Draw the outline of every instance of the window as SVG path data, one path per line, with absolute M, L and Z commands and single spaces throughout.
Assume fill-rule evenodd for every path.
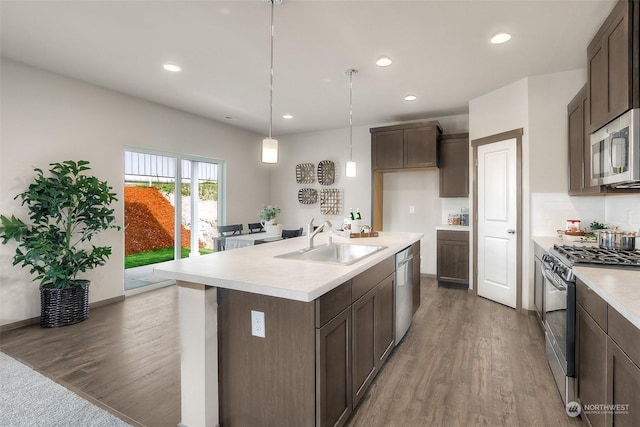
M 213 252 L 214 248 L 213 238 L 222 210 L 220 174 L 224 165 L 223 161 L 189 156 L 137 150 L 126 150 L 124 156 L 125 246 L 125 291 L 159 283 L 164 280 L 152 276 L 152 267 L 155 263 Z

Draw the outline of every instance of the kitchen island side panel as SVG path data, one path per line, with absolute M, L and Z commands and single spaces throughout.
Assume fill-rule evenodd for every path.
M 218 289 L 219 350 L 220 406 L 220 420 L 223 427 L 250 426 L 313 426 L 315 422 L 315 317 L 314 302 L 308 303 L 226 289 Z M 251 310 L 264 312 L 265 338 L 253 336 L 251 328 Z

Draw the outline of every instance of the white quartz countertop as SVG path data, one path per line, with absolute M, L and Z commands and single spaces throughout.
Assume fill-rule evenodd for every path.
M 306 236 L 253 246 L 182 259 L 158 264 L 154 269 L 154 276 L 189 282 L 307 302 L 312 301 L 378 263 L 421 239 L 423 234 L 413 233 L 379 232 L 379 237 L 367 238 L 351 238 L 332 236 L 333 243 L 347 243 L 388 246 L 387 248 L 348 266 L 299 260 L 275 258 L 275 256 L 299 250 L 306 246 Z M 330 233 L 321 233 L 314 239 L 314 245 L 319 246 L 327 243 Z
M 584 267 L 574 267 L 575 274 L 580 279 L 612 307 L 638 328 L 640 329 L 640 271 L 636 270 L 589 267 Z
M 577 277 L 592 289 L 612 307 L 638 328 L 640 328 L 640 270 L 630 269 L 598 267 L 577 266 L 573 268 Z M 538 237 L 534 236 L 532 240 L 540 246 L 547 249 L 553 248 L 553 244 L 563 244 L 562 239 L 555 237 Z M 595 246 L 595 243 L 570 243 L 579 246 L 584 246 L 586 245 Z
M 464 231 L 468 232 L 469 230 L 469 226 L 456 225 L 452 225 L 442 224 L 444 225 L 436 226 L 436 230 L 460 231 Z

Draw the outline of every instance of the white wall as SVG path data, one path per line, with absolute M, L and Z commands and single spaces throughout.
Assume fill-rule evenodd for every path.
M 519 128 L 525 129 L 522 139 L 523 205 L 523 232 L 521 238 L 523 243 L 523 295 L 522 306 L 526 309 L 532 309 L 533 289 L 531 246 L 530 240 L 533 230 L 538 231 L 543 227 L 550 227 L 549 233 L 555 232 L 555 226 L 562 214 L 562 221 L 566 220 L 567 207 L 562 207 L 550 210 L 550 204 L 561 203 L 567 197 L 568 179 L 567 105 L 583 85 L 586 80 L 586 71 L 581 69 L 557 73 L 528 77 L 471 101 L 469 105 L 470 139 L 475 139 Z M 575 202 L 574 210 L 588 209 L 590 202 Z
M 383 214 L 384 222 L 383 227 L 385 231 L 420 232 L 424 234 L 421 244 L 421 273 L 436 275 L 436 259 L 437 251 L 435 227 L 441 224 L 442 210 L 442 201 L 439 197 L 439 171 L 435 169 L 431 171 L 391 173 L 384 174 L 383 201 L 384 199 Z M 410 207 L 414 207 L 414 212 L 410 214 Z
M 470 141 L 516 129 L 523 128 L 524 132 L 522 139 L 523 149 L 523 164 L 528 162 L 528 151 L 529 101 L 528 82 L 526 78 L 469 101 L 469 127 Z M 473 261 L 473 231 L 470 231 L 470 288 L 475 288 Z M 473 181 L 473 169 L 472 164 L 473 154 L 470 148 L 470 177 Z M 470 211 L 470 223 L 473 227 L 475 215 L 472 208 Z M 474 188 L 470 184 L 470 200 L 473 200 Z M 523 172 L 523 181 L 527 180 Z M 527 224 L 523 224 L 523 228 L 527 229 Z
M 528 81 L 529 101 L 529 132 L 530 150 L 528 167 L 530 171 L 529 176 L 530 191 L 534 193 L 568 193 L 568 144 L 567 105 L 587 81 L 587 69 L 580 69 L 565 72 L 529 77 Z
M 530 149 L 531 235 L 555 236 L 557 229 L 564 229 L 566 219 L 580 219 L 584 228 L 594 221 L 603 222 L 611 226 L 618 226 L 625 231 L 637 231 L 640 227 L 640 195 L 574 196 L 568 196 L 568 151 L 566 107 L 561 101 L 567 97 L 570 101 L 587 81 L 586 68 L 567 72 L 529 78 L 530 130 L 531 151 Z M 549 99 L 557 99 L 561 102 L 549 103 Z
M 371 143 L 370 128 L 389 125 L 398 123 L 385 123 L 353 127 L 353 157 L 358 166 L 357 178 L 344 177 L 344 165 L 349 156 L 349 127 L 338 129 L 292 135 L 279 136 L 280 147 L 279 164 L 271 170 L 271 202 L 279 205 L 282 211 L 277 220 L 286 228 L 305 227 L 311 218 L 315 218 L 314 224 L 318 224 L 327 218 L 334 225 L 341 225 L 350 208 L 360 208 L 364 224 L 371 224 Z M 438 197 L 438 170 L 426 172 L 404 172 L 385 174 L 384 202 L 385 230 L 423 232 L 425 236 L 421 243 L 423 261 L 422 274 L 435 274 L 435 228 L 450 211 L 443 211 L 443 204 Z M 296 196 L 301 188 L 314 188 L 319 191 L 323 187 L 316 183 L 310 185 L 296 184 L 296 165 L 300 163 L 313 163 L 316 167 L 321 160 L 331 160 L 336 164 L 337 174 L 336 183 L 329 187 L 343 189 L 343 214 L 330 216 L 320 214 L 320 205 L 301 205 Z M 426 118 L 422 120 L 438 120 L 446 133 L 466 132 L 468 128 L 468 115 L 458 115 L 435 118 Z M 447 201 L 446 207 L 459 212 L 461 206 L 468 205 L 468 198 Z M 416 206 L 416 213 L 410 216 L 411 221 L 407 223 L 404 213 L 410 205 Z M 392 215 L 393 219 L 390 223 L 386 215 L 397 208 L 403 215 Z M 418 206 L 422 206 L 423 212 L 418 212 Z
M 357 177 L 349 178 L 344 176 L 345 161 L 349 158 L 349 128 L 292 135 L 279 136 L 280 145 L 279 162 L 277 167 L 272 168 L 271 183 L 271 202 L 280 206 L 282 211 L 278 216 L 278 222 L 282 223 L 285 229 L 304 228 L 313 217 L 315 225 L 321 224 L 323 220 L 330 220 L 334 226 L 341 225 L 351 207 L 355 211 L 360 208 L 364 224 L 371 224 L 371 208 L 370 187 L 371 183 L 370 160 L 370 146 L 369 126 L 353 126 L 353 158 L 357 165 Z M 324 188 L 332 188 L 341 189 L 343 197 L 342 215 L 321 215 L 320 210 L 320 201 L 312 205 L 303 205 L 298 202 L 298 191 L 302 188 L 313 188 L 319 192 Z M 334 161 L 336 169 L 336 182 L 329 186 L 321 186 L 317 181 L 317 174 L 313 173 L 316 179 L 313 184 L 296 184 L 296 165 L 302 163 L 313 163 L 317 171 L 318 163 L 323 160 Z
M 232 222 L 255 222 L 260 205 L 269 200 L 269 168 L 259 163 L 261 136 L 206 119 L 3 59 L 1 63 L 1 103 L 2 123 L 0 148 L 0 212 L 6 215 L 23 213 L 14 196 L 25 189 L 33 175 L 32 167 L 47 168 L 49 163 L 71 159 L 89 160 L 96 175 L 114 187 L 119 199 L 115 206 L 118 225 L 123 224 L 123 146 L 134 146 L 226 160 L 227 218 Z M 27 270 L 10 265 L 15 246 L 11 244 L 0 246 L 0 325 L 39 316 L 39 292 Z M 106 266 L 98 268 L 86 276 L 91 280 L 90 303 L 123 295 L 124 232 L 110 231 L 98 242 L 112 246 L 113 253 Z

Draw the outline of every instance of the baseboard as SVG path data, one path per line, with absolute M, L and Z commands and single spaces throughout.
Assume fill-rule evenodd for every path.
M 95 302 L 89 304 L 90 309 L 99 307 L 119 302 L 124 301 L 125 297 L 125 295 L 122 295 L 115 297 Z
M 434 274 L 421 273 L 420 276 L 422 278 L 427 278 L 432 279 L 436 278 L 436 275 Z
M 125 297 L 128 297 L 136 295 L 165 287 L 172 286 L 176 284 L 176 280 L 164 280 L 166 281 L 159 282 L 149 285 L 141 287 L 128 290 L 125 290 Z
M 454 289 L 467 290 L 468 290 L 469 286 L 468 284 L 455 283 L 451 282 L 438 281 L 438 286 Z
M 0 325 L 0 334 L 5 332 L 23 327 L 30 326 L 34 324 L 39 324 L 40 320 L 40 316 L 32 318 L 23 320 L 6 324 L 4 325 Z
M 4 325 L 0 325 L 0 334 L 8 331 L 40 323 L 40 316 L 35 317 L 10 323 Z M 123 295 L 103 300 L 95 302 L 89 304 L 90 309 L 99 307 L 114 303 L 120 302 L 124 300 L 126 296 Z

